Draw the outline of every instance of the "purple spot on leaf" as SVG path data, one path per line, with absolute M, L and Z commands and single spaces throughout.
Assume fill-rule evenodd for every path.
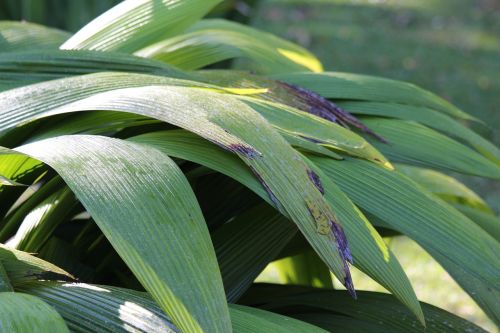
M 228 150 L 229 150 L 240 155 L 242 155 L 250 159 L 254 159 L 254 158 L 262 156 L 259 152 L 252 147 L 241 144 L 231 144 L 228 146 Z
M 304 88 L 291 84 L 279 81 L 277 82 L 287 89 L 303 102 L 309 106 L 310 109 L 302 110 L 345 127 L 348 128 L 352 126 L 372 136 L 383 143 L 388 143 L 385 139 L 375 133 L 350 113 L 342 109 L 334 103 L 314 92 Z
M 259 173 L 251 166 L 249 166 L 249 167 L 262 185 L 276 208 L 281 211 L 283 210 L 279 201 L 270 188 Z
M 320 178 L 313 170 L 307 169 L 307 173 L 309 177 L 309 178 L 322 195 L 325 193 L 324 188 L 320 180 Z
M 351 263 L 353 263 L 353 260 L 352 255 L 349 248 L 347 239 L 344 232 L 342 228 L 338 223 L 331 221 L 331 230 L 336 240 L 338 248 L 341 254 L 345 259 Z

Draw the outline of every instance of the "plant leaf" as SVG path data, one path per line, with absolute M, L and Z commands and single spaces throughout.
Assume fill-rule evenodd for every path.
M 324 189 L 326 199 L 331 204 L 340 220 L 344 222 L 343 226 L 346 232 L 354 258 L 354 264 L 392 292 L 404 303 L 412 309 L 416 316 L 423 320 L 416 297 L 406 276 L 396 258 L 387 247 L 382 239 L 362 214 L 339 188 L 316 168 L 311 164 L 310 167 L 314 172 L 318 172 L 320 181 Z M 272 201 L 258 182 L 237 158 L 215 146 L 188 132 L 177 130 L 144 134 L 130 139 L 135 142 L 151 145 L 163 151 L 168 155 L 192 161 L 208 167 L 224 174 L 240 182 L 272 205 Z
M 458 142 L 427 127 L 414 122 L 395 119 L 363 119 L 365 124 L 388 140 L 390 144 L 384 144 L 371 140 L 375 147 L 378 149 L 392 161 L 417 165 L 427 167 L 445 169 L 473 175 L 496 179 L 500 179 L 500 166 L 482 156 L 471 149 Z
M 77 32 L 60 47 L 64 49 L 81 49 L 105 51 L 117 51 L 131 53 L 165 38 L 178 34 L 205 15 L 213 7 L 221 0 L 126 0 L 102 14 Z
M 0 323 L 0 327 L 2 331 L 15 333 L 38 332 L 45 332 L 64 333 L 69 332 L 67 327 L 64 321 L 57 311 L 37 297 L 30 295 L 20 293 L 8 292 L 0 292 Z
M 273 290 L 279 291 L 282 287 L 278 285 L 266 285 L 262 286 L 256 285 L 257 290 L 267 291 L 274 298 L 262 297 L 260 301 L 262 308 L 287 313 L 287 308 L 295 306 L 302 306 L 302 313 L 325 311 L 328 315 L 334 314 L 335 316 L 326 316 L 333 320 L 328 325 L 321 325 L 322 321 L 312 320 L 311 322 L 330 330 L 336 326 L 336 316 L 340 315 L 346 320 L 353 319 L 351 331 L 361 330 L 363 326 L 358 326 L 360 321 L 371 327 L 377 327 L 376 332 L 422 332 L 423 329 L 410 314 L 408 310 L 388 295 L 383 293 L 360 291 L 358 300 L 351 300 L 339 291 L 308 288 L 302 288 L 299 293 L 281 296 L 273 295 Z M 424 332 L 486 332 L 479 327 L 451 313 L 428 304 L 420 302 L 426 318 L 427 324 Z M 297 309 L 292 315 L 307 320 L 306 316 L 300 315 L 301 311 Z
M 40 105 L 40 99 L 32 100 L 32 107 L 15 116 L 5 111 L 0 114 L 0 118 L 8 119 L 0 125 L 4 129 L 18 125 L 23 118 L 28 121 L 50 115 L 79 111 L 104 110 L 128 112 L 149 116 L 192 131 L 236 154 L 252 169 L 272 198 L 275 206 L 290 217 L 299 227 L 335 275 L 342 281 L 348 276 L 349 272 L 343 261 L 348 258 L 348 248 L 337 249 L 338 237 L 343 238 L 342 228 L 331 229 L 331 225 L 339 225 L 331 209 L 311 182 L 307 173 L 306 165 L 296 151 L 259 115 L 252 109 L 232 96 L 209 91 L 184 87 L 149 86 L 116 90 L 94 95 L 85 99 L 66 105 L 54 110 L 47 106 Z M 18 108 L 16 93 L 24 94 L 21 88 L 3 94 L 13 108 Z M 47 86 L 62 89 L 59 85 L 48 81 Z M 311 214 L 310 205 L 314 205 L 319 214 Z M 64 103 L 59 99 L 58 104 Z M 71 94 L 69 100 L 74 98 Z
M 457 118 L 468 120 L 478 120 L 472 116 L 460 110 L 448 102 L 432 93 L 422 89 L 412 84 L 400 81 L 364 75 L 336 72 L 327 72 L 323 73 L 293 73 L 273 76 L 273 78 L 303 87 L 312 90 L 326 98 L 355 100 L 397 103 L 428 107 L 437 111 L 443 112 Z
M 498 164 L 500 163 L 500 150 L 493 144 L 467 127 L 447 115 L 425 107 L 393 103 L 371 102 L 348 101 L 344 102 L 341 101 L 337 103 L 347 111 L 356 114 L 363 115 L 395 118 L 414 121 L 454 137 L 461 139 L 473 147 L 485 157 Z
M 142 284 L 181 329 L 194 332 L 204 330 L 225 331 L 230 323 L 221 279 L 212 245 L 204 220 L 195 198 L 185 178 L 173 161 L 155 149 L 115 139 L 96 136 L 64 136 L 36 142 L 17 148 L 17 150 L 47 163 L 58 172 L 92 216 L 110 242 Z M 217 321 L 211 320 L 215 316 L 219 317 Z
M 59 30 L 43 26 L 35 23 L 10 21 L 0 21 L 0 53 L 7 52 L 16 52 L 35 49 L 42 50 L 57 49 L 70 35 L 69 33 Z
M 190 27 L 185 34 L 182 34 L 149 46 L 134 53 L 137 55 L 163 61 L 186 70 L 195 70 L 224 60 L 243 57 L 254 61 L 262 72 L 271 73 L 302 71 L 310 70 L 316 72 L 322 72 L 322 66 L 319 60 L 309 52 L 301 47 L 275 36 L 238 23 L 219 19 L 207 19 L 199 22 Z

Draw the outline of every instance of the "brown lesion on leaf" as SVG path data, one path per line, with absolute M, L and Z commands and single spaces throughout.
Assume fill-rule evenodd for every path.
M 352 126 L 370 135 L 383 143 L 388 143 L 385 139 L 371 130 L 359 120 L 351 114 L 344 110 L 334 103 L 320 95 L 312 91 L 295 85 L 280 81 L 277 81 L 280 85 L 286 89 L 299 100 L 299 101 L 308 106 L 307 108 L 303 107 L 299 107 L 301 110 L 338 124 L 344 127 L 348 128 Z

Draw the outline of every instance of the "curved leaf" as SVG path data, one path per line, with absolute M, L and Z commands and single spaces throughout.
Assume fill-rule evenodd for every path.
M 0 53 L 5 52 L 16 52 L 35 49 L 40 50 L 48 50 L 57 49 L 65 40 L 69 38 L 70 34 L 63 31 L 43 26 L 38 24 L 26 22 L 6 21 L 0 21 Z
M 311 322 L 328 329 L 336 327 L 336 317 L 342 314 L 344 321 L 352 320 L 351 331 L 364 331 L 363 328 L 378 328 L 375 332 L 429 332 L 435 333 L 448 332 L 486 332 L 479 327 L 457 316 L 446 311 L 425 303 L 421 303 L 426 319 L 427 325 L 425 329 L 417 323 L 408 311 L 387 294 L 382 293 L 359 291 L 359 299 L 355 301 L 347 298 L 338 291 L 320 290 L 311 288 L 305 289 L 295 295 L 281 296 L 274 296 L 272 300 L 268 297 L 261 299 L 262 307 L 274 311 L 287 312 L 286 309 L 291 306 L 301 306 L 304 314 L 317 312 L 321 310 L 326 311 L 332 321 L 325 326 L 318 318 L 311 318 Z M 302 315 L 300 310 L 291 312 L 303 320 L 307 320 L 307 316 Z M 264 286 L 264 290 L 273 288 L 279 290 L 279 286 Z
M 35 282 L 19 286 L 19 290 L 39 297 L 56 308 L 61 314 L 71 329 L 75 331 L 93 331 L 97 329 L 101 332 L 128 332 L 161 333 L 180 332 L 177 328 L 171 324 L 169 319 L 151 299 L 148 294 L 116 287 L 84 284 L 66 284 L 54 282 Z M 231 316 L 233 332 L 238 333 L 271 332 L 301 332 L 322 333 L 326 331 L 312 325 L 287 317 L 261 310 L 239 305 L 230 304 L 229 309 Z M 217 316 L 212 320 L 218 320 Z
M 174 35 L 182 31 L 205 15 L 211 8 L 221 1 L 219 0 L 126 0 L 102 14 L 82 28 L 61 46 L 62 49 L 81 49 L 105 51 L 117 51 L 131 53 L 160 40 Z
M 36 142 L 16 149 L 46 163 L 58 172 L 92 216 L 110 242 L 139 280 L 180 328 L 194 332 L 206 330 L 225 331 L 230 323 L 221 279 L 214 252 L 204 220 L 195 198 L 182 173 L 171 159 L 155 149 L 115 139 L 95 136 L 65 136 Z M 219 316 L 217 321 L 212 320 L 212 316 Z
M 400 103 L 427 107 L 438 111 L 443 112 L 455 117 L 468 120 L 477 120 L 477 119 L 462 111 L 443 99 L 410 83 L 372 76 L 346 73 L 336 72 L 328 72 L 324 73 L 296 73 L 277 75 L 273 78 L 294 84 L 314 91 L 327 98 Z
M 344 222 L 343 226 L 349 241 L 354 259 L 354 264 L 393 293 L 423 321 L 416 297 L 406 276 L 396 258 L 387 247 L 380 236 L 361 213 L 338 187 L 317 169 L 311 172 L 318 172 L 319 182 L 323 186 L 325 198 L 334 208 L 340 220 Z M 132 141 L 154 146 L 169 155 L 195 162 L 227 175 L 240 182 L 270 203 L 272 203 L 266 192 L 243 164 L 233 156 L 213 145 L 188 132 L 173 130 L 146 134 L 132 138 Z
M 350 276 L 345 261 L 350 257 L 347 243 L 340 241 L 344 237 L 343 232 L 330 207 L 310 180 L 305 163 L 298 154 L 265 120 L 252 109 L 232 96 L 199 89 L 165 86 L 149 86 L 116 90 L 94 95 L 85 99 L 53 109 L 39 104 L 40 100 L 31 100 L 31 107 L 13 115 L 6 111 L 1 110 L 0 119 L 7 118 L 0 128 L 6 129 L 18 125 L 21 119 L 31 120 L 50 115 L 79 111 L 102 110 L 129 112 L 152 117 L 190 130 L 236 154 L 250 167 L 266 189 L 275 206 L 295 222 L 337 277 L 343 281 Z M 23 94 L 21 88 L 3 94 L 13 108 L 17 109 L 19 104 L 13 104 L 17 93 Z M 318 214 L 311 214 L 311 205 L 315 206 Z M 63 88 L 56 85 L 57 90 Z M 58 104 L 64 103 L 59 99 Z M 280 174 L 274 171 L 281 170 Z
M 471 149 L 458 142 L 423 125 L 414 122 L 395 119 L 363 119 L 365 124 L 388 140 L 390 144 L 382 144 L 372 140 L 372 143 L 385 155 L 389 157 L 392 161 L 436 168 L 446 169 L 468 174 L 476 175 L 500 180 L 500 166 L 482 156 Z
M 498 274 L 500 270 L 500 260 L 497 254 L 500 250 L 500 244 L 483 230 L 452 207 L 443 202 L 398 172 L 389 172 L 365 162 L 358 160 L 349 159 L 339 162 L 313 156 L 309 156 L 329 177 L 335 179 L 340 188 L 361 208 L 381 219 L 391 228 L 407 235 L 416 241 L 442 264 L 464 289 L 473 297 L 483 297 L 476 291 L 490 289 L 489 295 L 484 293 L 484 298 L 494 302 L 489 304 L 489 308 L 498 313 L 494 299 L 490 296 L 493 292 L 498 293 L 500 289 Z M 475 281 L 464 285 L 461 281 Z M 481 286 L 471 289 L 473 285 Z M 448 260 L 452 265 L 447 265 Z
M 489 159 L 498 164 L 500 163 L 500 150 L 493 144 L 467 127 L 447 115 L 425 107 L 411 105 L 392 103 L 351 101 L 343 102 L 341 101 L 337 104 L 351 113 L 363 115 L 370 115 L 408 120 L 412 120 L 439 131 L 460 139 L 464 141 L 473 147 L 479 152 Z
M 207 19 L 199 22 L 190 27 L 186 33 L 149 46 L 134 53 L 137 55 L 163 61 L 186 70 L 198 69 L 224 60 L 243 57 L 253 61 L 265 72 L 272 73 L 309 70 L 316 72 L 322 72 L 322 66 L 318 59 L 306 50 L 294 44 L 268 33 L 263 32 L 241 24 L 220 19 Z
M 5 332 L 19 333 L 34 332 L 44 332 L 65 333 L 69 331 L 65 323 L 59 313 L 53 308 L 35 296 L 20 293 L 8 292 L 0 292 L 0 323 L 0 329 Z

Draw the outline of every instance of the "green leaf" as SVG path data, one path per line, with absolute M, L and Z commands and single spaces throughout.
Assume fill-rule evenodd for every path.
M 84 331 L 117 332 L 130 331 L 150 333 L 179 332 L 177 328 L 171 324 L 170 320 L 152 300 L 148 294 L 126 289 L 108 286 L 83 284 L 74 284 L 42 281 L 26 284 L 19 286 L 19 290 L 39 297 L 56 308 L 65 320 L 70 328 L 75 331 Z M 312 325 L 287 317 L 261 310 L 239 305 L 229 304 L 233 332 L 238 333 L 271 332 L 315 332 L 322 333 L 326 331 Z M 219 320 L 216 315 L 212 320 Z
M 316 333 L 327 333 L 324 330 L 316 326 L 285 316 L 255 308 L 238 305 L 232 305 L 231 310 L 231 317 L 233 321 L 233 328 L 235 333 L 275 332 L 278 333 L 301 333 L 305 332 Z
M 48 197 L 53 196 L 55 192 L 59 190 L 64 185 L 60 177 L 54 177 L 42 185 L 30 196 L 21 204 L 16 207 L 12 207 L 8 215 L 1 221 L 0 238 L 0 242 L 5 242 L 15 235 L 16 232 L 28 214 L 38 206 L 44 207 L 41 210 L 47 210 L 49 206 L 43 206 L 42 202 L 46 201 L 47 205 L 51 201 Z M 24 166 L 24 162 L 27 157 L 16 152 L 18 155 L 24 157 L 22 159 L 7 161 L 5 162 L 10 162 L 12 167 L 16 166 L 16 161 L 19 165 Z M 38 161 L 30 158 L 27 159 L 36 162 L 37 165 L 42 164 Z M 1 155 L 0 157 L 0 161 L 5 161 Z
M 73 280 L 73 277 L 69 273 L 50 263 L 35 257 L 25 252 L 12 249 L 0 244 L 0 261 L 11 283 L 14 287 L 18 284 L 28 281 L 46 278 L 56 278 L 62 280 Z
M 500 165 L 496 164 L 462 144 L 425 126 L 414 122 L 395 119 L 379 119 L 363 119 L 364 123 L 377 133 L 388 140 L 390 144 L 384 144 L 371 140 L 375 147 L 394 162 L 399 162 L 449 170 L 496 179 L 500 179 Z
M 344 261 L 348 256 L 346 247 L 339 250 L 335 244 L 343 234 L 342 229 L 331 229 L 331 225 L 338 223 L 329 205 L 324 200 L 309 178 L 305 163 L 298 154 L 259 114 L 232 96 L 200 89 L 168 86 L 150 86 L 115 90 L 95 95 L 54 109 L 49 105 L 41 105 L 39 99 L 31 95 L 29 107 L 16 115 L 6 111 L 19 108 L 18 96 L 28 92 L 22 88 L 2 93 L 10 108 L 3 109 L 0 118 L 5 120 L 0 128 L 6 129 L 19 125 L 22 120 L 28 121 L 50 115 L 81 111 L 104 110 L 128 112 L 149 116 L 192 131 L 236 154 L 250 167 L 266 189 L 275 206 L 292 219 L 299 227 L 335 275 L 342 281 L 350 274 Z M 48 89 L 42 94 L 47 100 L 52 87 L 63 95 L 61 83 L 47 82 Z M 311 214 L 310 205 L 314 205 L 319 214 Z M 76 99 L 73 95 L 66 93 L 71 101 Z M 62 105 L 65 101 L 60 99 L 55 103 Z M 54 95 L 49 99 L 54 101 Z
M 24 218 L 15 235 L 5 243 L 6 245 L 24 251 L 35 253 L 39 251 L 43 245 L 50 237 L 58 225 L 71 217 L 71 213 L 76 213 L 72 210 L 76 207 L 77 202 L 73 194 L 67 187 L 63 187 L 62 189 L 48 196 L 28 213 L 22 211 Z
M 336 214 L 342 222 L 353 254 L 355 266 L 359 268 L 396 295 L 403 303 L 410 307 L 418 318 L 423 321 L 416 297 L 406 276 L 396 258 L 387 247 L 382 239 L 362 214 L 339 188 L 316 168 L 321 183 L 325 191 L 325 197 L 335 210 Z M 198 163 L 222 173 L 240 182 L 267 201 L 272 204 L 272 201 L 259 183 L 237 158 L 215 146 L 188 132 L 175 130 L 146 134 L 132 138 L 132 141 L 154 146 L 169 155 Z
M 57 311 L 46 303 L 34 296 L 20 293 L 8 292 L 0 292 L 0 323 L 0 327 L 2 331 L 15 333 L 38 332 L 45 332 L 64 333 L 69 332 L 67 326 Z
M 181 32 L 204 16 L 211 8 L 221 1 L 219 0 L 126 0 L 101 15 L 86 25 L 61 46 L 62 49 L 81 49 L 105 51 L 117 51 L 131 53 L 151 44 L 175 35 Z
M 89 212 L 113 246 L 144 286 L 181 329 L 194 332 L 206 330 L 219 331 L 227 330 L 229 319 L 222 283 L 215 256 L 206 225 L 193 193 L 183 175 L 174 162 L 165 155 L 155 149 L 115 139 L 95 136 L 65 136 L 36 142 L 16 149 L 45 162 L 57 171 Z M 212 316 L 219 316 L 217 321 L 212 320 Z
M 494 214 L 492 210 L 476 193 L 454 178 L 433 170 L 425 169 L 417 167 L 405 165 L 397 165 L 397 170 L 413 180 L 413 181 L 444 200 L 450 203 L 458 203 L 462 205 L 467 205 L 483 211 L 490 214 Z
M 443 99 L 410 83 L 371 76 L 355 74 L 335 72 L 327 72 L 325 73 L 295 73 L 279 75 L 275 75 L 273 78 L 294 84 L 314 91 L 326 98 L 384 102 L 388 102 L 406 104 L 427 107 L 450 115 L 459 118 L 469 120 L 477 120 L 477 119 L 462 111 Z
M 290 314 L 303 320 L 312 319 L 311 322 L 328 330 L 332 330 L 337 327 L 336 317 L 341 315 L 345 321 L 341 325 L 346 325 L 348 320 L 352 320 L 350 332 L 364 331 L 366 327 L 379 329 L 369 332 L 427 332 L 431 333 L 452 332 L 486 332 L 479 327 L 453 314 L 428 304 L 420 302 L 426 318 L 427 326 L 424 330 L 412 316 L 409 311 L 387 294 L 372 292 L 360 291 L 358 300 L 349 299 L 340 291 L 321 290 L 309 288 L 295 295 L 283 296 L 265 297 L 261 299 L 262 308 L 287 314 L 288 307 L 302 306 L 302 310 L 295 310 Z M 301 314 L 322 312 L 327 314 L 331 321 L 325 322 L 317 317 L 309 317 Z M 272 289 L 281 290 L 280 286 L 264 286 L 263 291 L 268 290 L 272 296 Z
M 268 33 L 263 32 L 241 24 L 220 19 L 207 19 L 199 22 L 190 27 L 185 33 L 149 46 L 134 53 L 137 55 L 163 61 L 186 70 L 195 70 L 224 60 L 236 58 L 246 58 L 255 62 L 263 72 L 272 73 L 302 71 L 322 72 L 322 66 L 319 60 L 309 52 L 301 47 Z
M 363 138 L 355 133 L 337 124 L 288 106 L 265 101 L 260 101 L 255 98 L 243 96 L 238 96 L 237 98 L 244 101 L 263 116 L 282 133 L 311 141 L 321 146 L 329 148 L 354 156 L 366 159 L 390 169 L 392 169 L 392 165 L 382 154 Z
M 337 104 L 347 111 L 356 114 L 395 118 L 407 120 L 412 120 L 439 131 L 460 139 L 472 146 L 479 152 L 492 161 L 498 164 L 500 163 L 500 150 L 493 144 L 467 127 L 447 115 L 425 107 L 402 104 L 390 103 L 349 101 L 345 102 L 341 101 Z
M 476 284 L 480 284 L 483 291 L 487 288 L 497 293 L 500 289 L 500 285 L 497 277 L 500 266 L 500 259 L 496 253 L 500 253 L 500 244 L 484 231 L 452 207 L 443 202 L 398 172 L 390 172 L 360 160 L 348 159 L 338 162 L 314 156 L 309 157 L 330 177 L 335 180 L 341 189 L 361 208 L 381 219 L 391 228 L 405 234 L 413 239 L 440 262 L 455 279 L 459 274 L 464 281 L 472 281 Z M 471 283 L 461 286 L 474 297 L 483 297 L 469 288 Z M 452 263 L 448 267 L 442 258 Z M 484 297 L 491 300 L 491 296 L 485 294 Z M 490 304 L 491 309 L 495 308 L 494 304 Z M 454 271 L 457 267 L 461 271 Z M 498 307 L 494 312 L 498 313 Z
M 80 283 L 76 284 L 51 281 L 36 281 L 17 286 L 17 290 L 39 297 L 56 309 L 64 319 L 71 331 L 76 332 L 118 332 L 171 333 L 180 331 L 173 325 L 171 320 L 148 294 L 131 290 L 109 286 L 95 285 Z
M 486 231 L 498 241 L 500 242 L 500 219 L 499 217 L 475 208 L 471 208 L 469 205 L 457 204 L 453 204 L 454 207 L 477 224 Z
M 48 50 L 43 52 L 37 51 L 13 52 L 0 54 L 0 89 L 5 90 L 29 84 L 72 76 L 107 71 L 134 73 L 154 74 L 184 79 L 189 79 L 190 75 L 184 73 L 179 70 L 161 62 L 137 57 L 131 55 L 115 52 L 84 51 L 58 50 Z
M 267 205 L 260 204 L 238 216 L 229 223 L 225 224 L 214 232 L 212 236 L 227 296 L 228 302 L 235 302 L 248 288 L 269 262 L 273 260 L 296 233 L 297 229 L 292 222 Z
M 65 40 L 69 38 L 70 34 L 63 31 L 28 22 L 0 21 L 0 53 L 5 52 L 16 52 L 35 49 L 40 50 L 48 50 L 57 49 Z
M 10 292 L 14 291 L 9 278 L 1 261 L 0 262 L 0 292 Z

